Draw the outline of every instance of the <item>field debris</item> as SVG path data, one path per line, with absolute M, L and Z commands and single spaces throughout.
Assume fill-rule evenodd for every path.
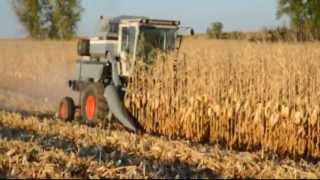
M 36 177 L 82 177 L 94 177 L 151 178 L 168 178 L 172 177 L 181 178 L 195 178 L 240 177 L 271 178 L 280 177 L 284 178 L 297 177 L 320 177 L 320 164 L 313 164 L 302 160 L 298 162 L 285 158 L 274 161 L 271 155 L 266 155 L 262 156 L 260 152 L 253 153 L 243 152 L 238 152 L 231 150 L 224 150 L 219 147 L 206 144 L 193 143 L 189 141 L 173 140 L 169 141 L 168 139 L 149 135 L 135 135 L 127 132 L 116 130 L 109 133 L 105 129 L 88 127 L 78 123 L 68 123 L 57 121 L 54 119 L 45 119 L 41 120 L 36 117 L 26 117 L 16 114 L 1 112 L 0 117 L 1 129 L 0 134 L 2 141 L 0 141 L 1 147 L 8 147 L 3 150 L 3 156 L 6 156 L 2 162 L 2 166 L 8 168 L 4 171 L 6 176 L 33 177 L 36 175 L 26 175 L 26 166 L 16 164 L 21 170 L 14 170 L 12 174 L 12 168 L 18 168 L 6 158 L 11 157 L 15 157 L 18 162 L 31 158 L 22 156 L 29 153 L 29 156 L 36 156 L 40 162 L 29 164 L 30 168 L 34 167 L 37 171 Z M 36 169 L 41 164 L 52 164 L 52 166 L 41 166 L 42 169 Z M 73 167 L 76 168 L 75 172 L 71 171 Z M 65 168 L 68 165 L 69 169 Z

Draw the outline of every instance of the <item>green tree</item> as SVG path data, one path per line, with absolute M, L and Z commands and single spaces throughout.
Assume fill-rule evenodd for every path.
M 320 40 L 320 1 L 318 0 L 308 0 L 307 7 L 310 21 L 309 25 L 311 30 L 311 32 L 314 38 Z
M 309 35 L 311 35 L 313 39 L 314 38 L 318 39 L 320 38 L 320 34 L 319 30 L 320 26 L 320 1 L 318 0 L 278 0 L 278 6 L 277 17 L 279 18 L 285 15 L 289 17 L 290 19 L 290 24 L 291 30 L 293 30 L 296 34 L 297 40 L 305 40 L 309 39 Z
M 80 20 L 81 14 L 83 10 L 81 6 L 81 0 L 12 0 L 12 7 L 18 18 L 18 19 L 32 38 L 40 39 L 44 38 L 57 39 L 68 39 L 72 38 L 75 33 L 77 28 L 77 24 Z
M 78 0 L 55 0 L 57 1 L 52 1 L 53 8 L 51 16 L 52 16 L 52 27 L 50 31 L 49 36 L 51 38 L 64 39 L 68 39 L 72 38 L 76 31 L 77 27 L 77 22 L 80 21 L 81 14 L 82 10 L 82 8 L 80 5 L 80 1 Z
M 31 37 L 35 38 L 39 38 L 40 35 L 41 37 L 41 29 L 40 14 L 41 10 L 40 3 L 39 1 L 31 0 L 27 0 L 21 1 L 16 0 L 12 1 L 12 6 L 19 20 L 28 32 Z
M 207 34 L 209 37 L 210 38 L 217 38 L 217 39 L 221 38 L 221 37 L 223 30 L 223 23 L 219 22 L 213 22 L 215 23 L 211 23 L 209 28 L 207 30 Z

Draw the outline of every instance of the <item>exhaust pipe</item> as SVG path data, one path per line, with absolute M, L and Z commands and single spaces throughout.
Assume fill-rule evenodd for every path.
M 138 129 L 137 125 L 133 119 L 129 114 L 122 101 L 120 97 L 116 87 L 112 84 L 114 83 L 110 83 L 105 89 L 104 95 L 107 101 L 111 112 L 118 120 L 123 126 L 135 133 L 139 132 L 138 131 Z

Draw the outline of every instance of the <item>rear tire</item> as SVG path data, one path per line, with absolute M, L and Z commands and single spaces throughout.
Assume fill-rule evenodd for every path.
M 73 99 L 70 97 L 66 97 L 62 99 L 59 105 L 58 114 L 58 118 L 59 118 L 64 121 L 70 121 L 74 120 L 75 114 L 75 105 Z
M 104 87 L 102 84 L 98 83 L 93 83 L 89 85 L 84 89 L 83 94 L 81 101 L 81 115 L 84 122 L 85 123 L 89 125 L 96 125 L 100 122 L 104 122 L 107 118 L 108 112 L 108 105 L 106 100 L 103 94 L 104 94 Z

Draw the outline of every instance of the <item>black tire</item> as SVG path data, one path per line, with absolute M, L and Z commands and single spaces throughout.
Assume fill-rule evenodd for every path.
M 82 95 L 81 102 L 81 115 L 84 122 L 85 123 L 89 125 L 96 125 L 100 122 L 104 122 L 107 118 L 108 112 L 108 107 L 107 102 L 103 94 L 104 94 L 104 88 L 102 84 L 98 83 L 92 83 L 85 88 Z
M 64 121 L 70 121 L 74 120 L 75 114 L 75 105 L 73 99 L 70 97 L 66 97 L 62 99 L 59 105 L 58 114 L 58 118 Z

